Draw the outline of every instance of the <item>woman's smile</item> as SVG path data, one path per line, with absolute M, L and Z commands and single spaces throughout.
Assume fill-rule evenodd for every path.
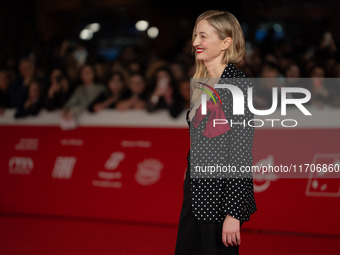
M 196 53 L 198 54 L 203 53 L 204 49 L 205 48 L 197 47 L 196 48 Z

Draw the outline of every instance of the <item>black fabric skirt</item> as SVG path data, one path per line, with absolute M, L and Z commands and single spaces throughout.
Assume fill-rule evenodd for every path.
M 188 164 L 185 181 L 183 187 L 183 202 L 180 217 L 177 238 L 175 251 L 175 255 L 235 255 L 239 254 L 239 245 L 226 247 L 222 241 L 222 232 L 223 222 L 219 223 L 215 223 L 199 221 L 194 217 L 192 210 L 190 183 L 190 164 L 188 159 Z M 243 222 L 241 222 L 242 227 Z

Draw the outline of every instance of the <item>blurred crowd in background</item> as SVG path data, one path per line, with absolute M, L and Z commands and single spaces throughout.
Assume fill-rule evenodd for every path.
M 62 118 L 71 119 L 76 117 L 84 111 L 88 111 L 94 114 L 108 108 L 123 111 L 131 109 L 143 109 L 152 112 L 162 109 L 167 109 L 172 117 L 176 118 L 184 110 L 189 109 L 190 103 L 190 89 L 189 82 L 195 71 L 194 57 L 190 39 L 186 42 L 176 55 L 168 58 L 164 58 L 151 51 L 146 53 L 134 45 L 127 45 L 114 60 L 109 61 L 101 58 L 80 42 L 72 46 L 69 41 L 65 40 L 52 50 L 54 55 L 47 60 L 37 59 L 37 54 L 33 51 L 27 56 L 23 56 L 19 59 L 9 58 L 3 61 L 4 65 L 0 67 L 0 116 L 4 114 L 8 108 L 15 108 L 15 118 L 20 118 L 32 115 L 38 115 L 42 109 L 49 111 L 60 110 Z M 325 32 L 320 38 L 319 43 L 311 45 L 300 37 L 293 41 L 275 40 L 268 35 L 261 43 L 246 41 L 247 51 L 244 62 L 238 66 L 250 77 L 292 79 L 304 77 L 316 78 L 313 83 L 306 87 L 312 92 L 312 100 L 308 103 L 322 107 L 326 105 L 334 107 L 340 107 L 340 84 L 335 82 L 327 82 L 327 77 L 340 78 L 339 48 L 331 33 Z M 255 87 L 255 95 L 254 106 L 258 109 L 270 109 L 272 97 L 272 84 Z M 293 82 L 284 86 L 294 86 Z

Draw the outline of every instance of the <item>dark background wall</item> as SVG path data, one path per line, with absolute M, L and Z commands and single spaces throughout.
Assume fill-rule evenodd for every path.
M 94 47 L 105 44 L 119 47 L 128 44 L 136 44 L 146 50 L 155 50 L 158 54 L 166 57 L 171 55 L 184 44 L 185 40 L 190 39 L 193 25 L 196 17 L 202 12 L 209 9 L 221 9 L 230 11 L 238 17 L 244 28 L 247 40 L 254 41 L 263 34 L 264 29 L 268 31 L 272 23 L 280 24 L 284 34 L 284 39 L 293 40 L 298 37 L 306 43 L 311 44 L 319 42 L 324 31 L 331 31 L 336 41 L 339 41 L 340 28 L 336 25 L 340 23 L 338 12 L 340 8 L 340 2 L 335 0 L 320 1 L 316 0 L 302 0 L 298 1 L 286 0 L 273 1 L 265 0 L 216 1 L 212 0 L 205 3 L 175 0 L 170 2 L 151 0 L 62 0 L 1 0 L 0 5 L 0 60 L 1 64 L 10 57 L 18 57 L 28 54 L 33 50 L 40 52 L 39 54 L 47 54 L 49 49 L 54 45 L 58 45 L 64 40 L 78 41 L 81 29 L 86 25 L 92 22 L 99 22 L 102 28 L 91 41 L 81 42 Z M 135 22 L 140 19 L 148 20 L 150 24 L 158 27 L 160 32 L 156 39 L 150 39 L 143 33 L 138 32 L 134 27 Z

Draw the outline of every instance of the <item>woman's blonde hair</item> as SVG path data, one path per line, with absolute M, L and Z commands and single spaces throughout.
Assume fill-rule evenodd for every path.
M 223 64 L 232 63 L 238 63 L 242 61 L 245 54 L 245 41 L 243 32 L 241 27 L 238 21 L 234 15 L 226 11 L 215 10 L 211 10 L 203 13 L 197 18 L 193 31 L 192 38 L 192 44 L 195 39 L 195 32 L 197 25 L 200 21 L 205 20 L 216 30 L 218 37 L 222 40 L 228 37 L 232 37 L 232 42 L 230 46 L 225 51 L 222 60 Z M 193 78 L 205 78 L 209 77 L 203 61 L 196 59 L 196 71 Z M 193 51 L 196 57 L 196 51 L 194 46 Z
M 197 19 L 193 30 L 192 39 L 192 44 L 195 39 L 195 33 L 197 25 L 200 21 L 205 20 L 213 27 L 214 27 L 219 38 L 222 40 L 226 39 L 228 37 L 232 37 L 232 42 L 230 46 L 224 51 L 222 60 L 223 64 L 234 63 L 239 63 L 243 60 L 245 53 L 245 41 L 243 32 L 241 27 L 238 21 L 234 15 L 226 11 L 216 10 L 212 10 L 202 13 Z M 203 81 L 209 79 L 209 74 L 202 60 L 198 60 L 195 58 L 196 71 L 193 77 L 195 81 Z M 203 91 L 199 89 L 195 89 L 197 90 L 193 90 L 192 100 L 194 104 L 202 92 Z M 196 58 L 196 50 L 193 46 L 193 53 Z M 192 84 L 192 89 L 194 89 L 195 84 Z M 218 77 L 210 77 L 213 78 L 220 78 Z

